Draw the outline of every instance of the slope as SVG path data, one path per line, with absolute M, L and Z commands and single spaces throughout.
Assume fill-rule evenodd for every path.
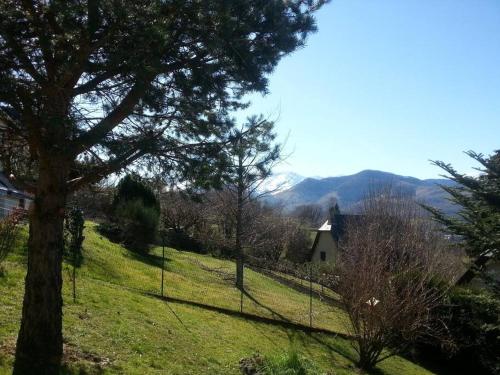
M 338 374 L 353 374 L 358 373 L 353 367 L 354 354 L 349 341 L 335 335 L 317 332 L 308 333 L 304 330 L 278 323 L 272 324 L 238 315 L 240 295 L 232 285 L 231 270 L 235 267 L 232 262 L 201 255 L 166 249 L 165 290 L 171 300 L 162 300 L 154 295 L 159 293 L 160 279 L 161 249 L 156 248 L 151 256 L 138 256 L 100 236 L 95 230 L 95 225 L 88 222 L 84 247 L 85 261 L 77 276 L 77 302 L 72 302 L 69 267 L 65 264 L 64 277 L 64 298 L 65 374 L 239 374 L 238 361 L 256 352 L 269 355 L 286 351 L 292 347 L 315 362 L 325 373 L 330 370 Z M 14 253 L 9 256 L 0 279 L 0 374 L 10 374 L 21 309 L 26 259 L 25 232 Z M 250 295 L 244 298 L 244 312 L 256 316 L 295 320 L 297 324 L 307 321 L 308 297 L 256 272 L 247 271 L 247 289 Z M 315 325 L 333 331 L 343 331 L 342 311 L 315 299 Z M 430 374 L 425 370 L 402 358 L 394 357 L 381 364 L 378 370 L 385 374 Z

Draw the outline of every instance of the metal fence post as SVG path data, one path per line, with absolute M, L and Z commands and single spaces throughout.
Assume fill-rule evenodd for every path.
M 161 296 L 164 297 L 164 273 L 165 255 L 165 235 L 166 234 L 162 233 L 162 261 L 161 280 Z
M 310 302 L 309 306 L 310 324 L 310 328 L 312 328 L 312 268 L 313 267 L 309 266 L 309 290 Z
M 243 297 L 244 281 L 244 276 L 243 278 L 243 284 L 241 285 L 240 292 L 240 313 L 244 312 L 243 311 Z M 243 276 L 244 274 L 244 262 L 243 265 L 242 270 Z

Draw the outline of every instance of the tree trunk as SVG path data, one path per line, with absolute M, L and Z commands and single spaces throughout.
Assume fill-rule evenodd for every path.
M 461 277 L 457 280 L 456 285 L 467 285 L 483 270 L 485 265 L 492 259 L 489 249 L 481 254 L 476 258 L 474 262 Z
M 28 267 L 25 283 L 25 293 L 23 305 L 21 325 L 17 342 L 16 355 L 13 374 L 18 375 L 34 374 L 43 375 L 52 375 L 58 373 L 63 353 L 62 328 L 62 297 L 61 293 L 62 283 L 63 231 L 64 212 L 66 200 L 66 183 L 68 170 L 57 156 L 53 156 L 50 160 L 41 160 L 38 180 L 33 208 L 30 213 L 30 227 L 28 249 Z

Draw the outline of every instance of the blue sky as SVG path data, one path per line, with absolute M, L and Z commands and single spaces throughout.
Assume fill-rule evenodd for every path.
M 450 162 L 459 170 L 470 173 L 475 165 L 462 151 L 471 150 L 488 154 L 500 147 L 500 0 L 333 0 L 317 13 L 318 32 L 310 36 L 306 47 L 283 59 L 270 78 L 269 95 L 251 95 L 252 105 L 247 113 L 260 113 L 273 117 L 279 116 L 276 129 L 282 140 L 288 137 L 285 151 L 293 153 L 285 163 L 278 167 L 278 171 L 293 171 L 306 176 L 332 176 L 352 174 L 364 169 L 376 169 L 423 178 L 435 178 L 442 172 L 430 164 L 429 159 Z

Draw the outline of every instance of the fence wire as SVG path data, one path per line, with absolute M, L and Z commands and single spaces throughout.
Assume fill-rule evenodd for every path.
M 334 291 L 319 282 L 309 275 L 278 267 L 269 267 L 248 258 L 244 270 L 244 289 L 240 290 L 235 286 L 236 266 L 234 262 L 209 256 L 167 248 L 157 247 L 146 256 L 124 251 L 122 264 L 113 264 L 113 272 L 106 266 L 104 250 L 101 258 L 99 253 L 93 255 L 93 259 L 89 260 L 90 268 L 84 264 L 77 272 L 77 277 L 82 276 L 89 277 L 125 288 L 160 297 L 164 297 L 179 302 L 234 313 L 244 313 L 267 319 L 338 332 L 344 332 L 343 313 L 337 296 Z

